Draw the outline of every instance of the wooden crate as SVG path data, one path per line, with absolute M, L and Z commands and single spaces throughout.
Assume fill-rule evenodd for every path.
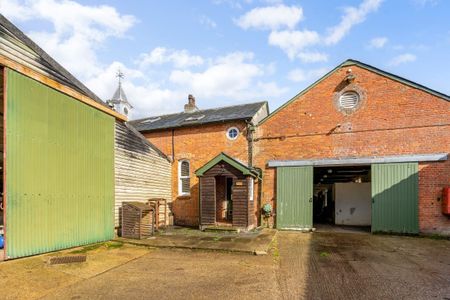
M 153 235 L 154 231 L 155 213 L 155 209 L 151 206 L 145 203 L 137 202 L 123 202 L 122 205 L 122 237 L 126 238 L 139 239 L 147 238 Z
M 163 228 L 169 225 L 168 207 L 167 200 L 162 198 L 152 198 L 148 200 L 147 204 L 154 208 L 155 212 L 155 230 L 158 230 L 157 231 L 161 228 Z

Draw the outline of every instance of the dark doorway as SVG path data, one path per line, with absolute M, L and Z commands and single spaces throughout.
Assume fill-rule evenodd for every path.
M 229 177 L 221 176 L 215 176 L 216 188 L 216 219 L 217 223 L 226 224 L 232 224 L 232 194 L 233 178 Z
M 371 221 L 371 170 L 370 165 L 366 166 L 348 166 L 326 167 L 318 167 L 314 168 L 314 186 L 313 209 L 313 220 L 314 224 L 324 224 L 344 226 L 359 226 L 370 227 Z
M 226 199 L 227 203 L 226 212 L 227 220 L 233 221 L 232 220 L 232 194 L 233 178 L 226 177 Z

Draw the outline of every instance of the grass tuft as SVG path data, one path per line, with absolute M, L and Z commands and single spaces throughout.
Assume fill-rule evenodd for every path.
M 320 255 L 322 257 L 327 257 L 331 254 L 325 251 L 323 252 L 321 252 Z

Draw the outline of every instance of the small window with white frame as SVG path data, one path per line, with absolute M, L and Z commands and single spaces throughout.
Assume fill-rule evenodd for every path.
M 180 160 L 179 163 L 178 173 L 179 175 L 178 191 L 179 195 L 183 196 L 184 195 L 190 195 L 190 162 L 187 160 Z
M 231 127 L 227 129 L 226 135 L 229 140 L 236 140 L 238 138 L 239 134 L 239 129 L 236 127 Z
M 250 178 L 250 180 L 248 182 L 249 201 L 253 201 L 254 199 L 254 178 Z

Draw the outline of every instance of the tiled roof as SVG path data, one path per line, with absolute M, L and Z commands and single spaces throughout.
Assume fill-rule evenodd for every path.
M 258 102 L 256 103 L 245 104 L 225 107 L 201 110 L 191 113 L 187 113 L 183 112 L 174 114 L 163 115 L 150 117 L 132 121 L 128 122 L 139 131 L 153 131 L 157 130 L 181 127 L 197 125 L 234 120 L 244 120 L 253 118 L 255 115 L 262 107 L 267 105 L 267 102 Z

